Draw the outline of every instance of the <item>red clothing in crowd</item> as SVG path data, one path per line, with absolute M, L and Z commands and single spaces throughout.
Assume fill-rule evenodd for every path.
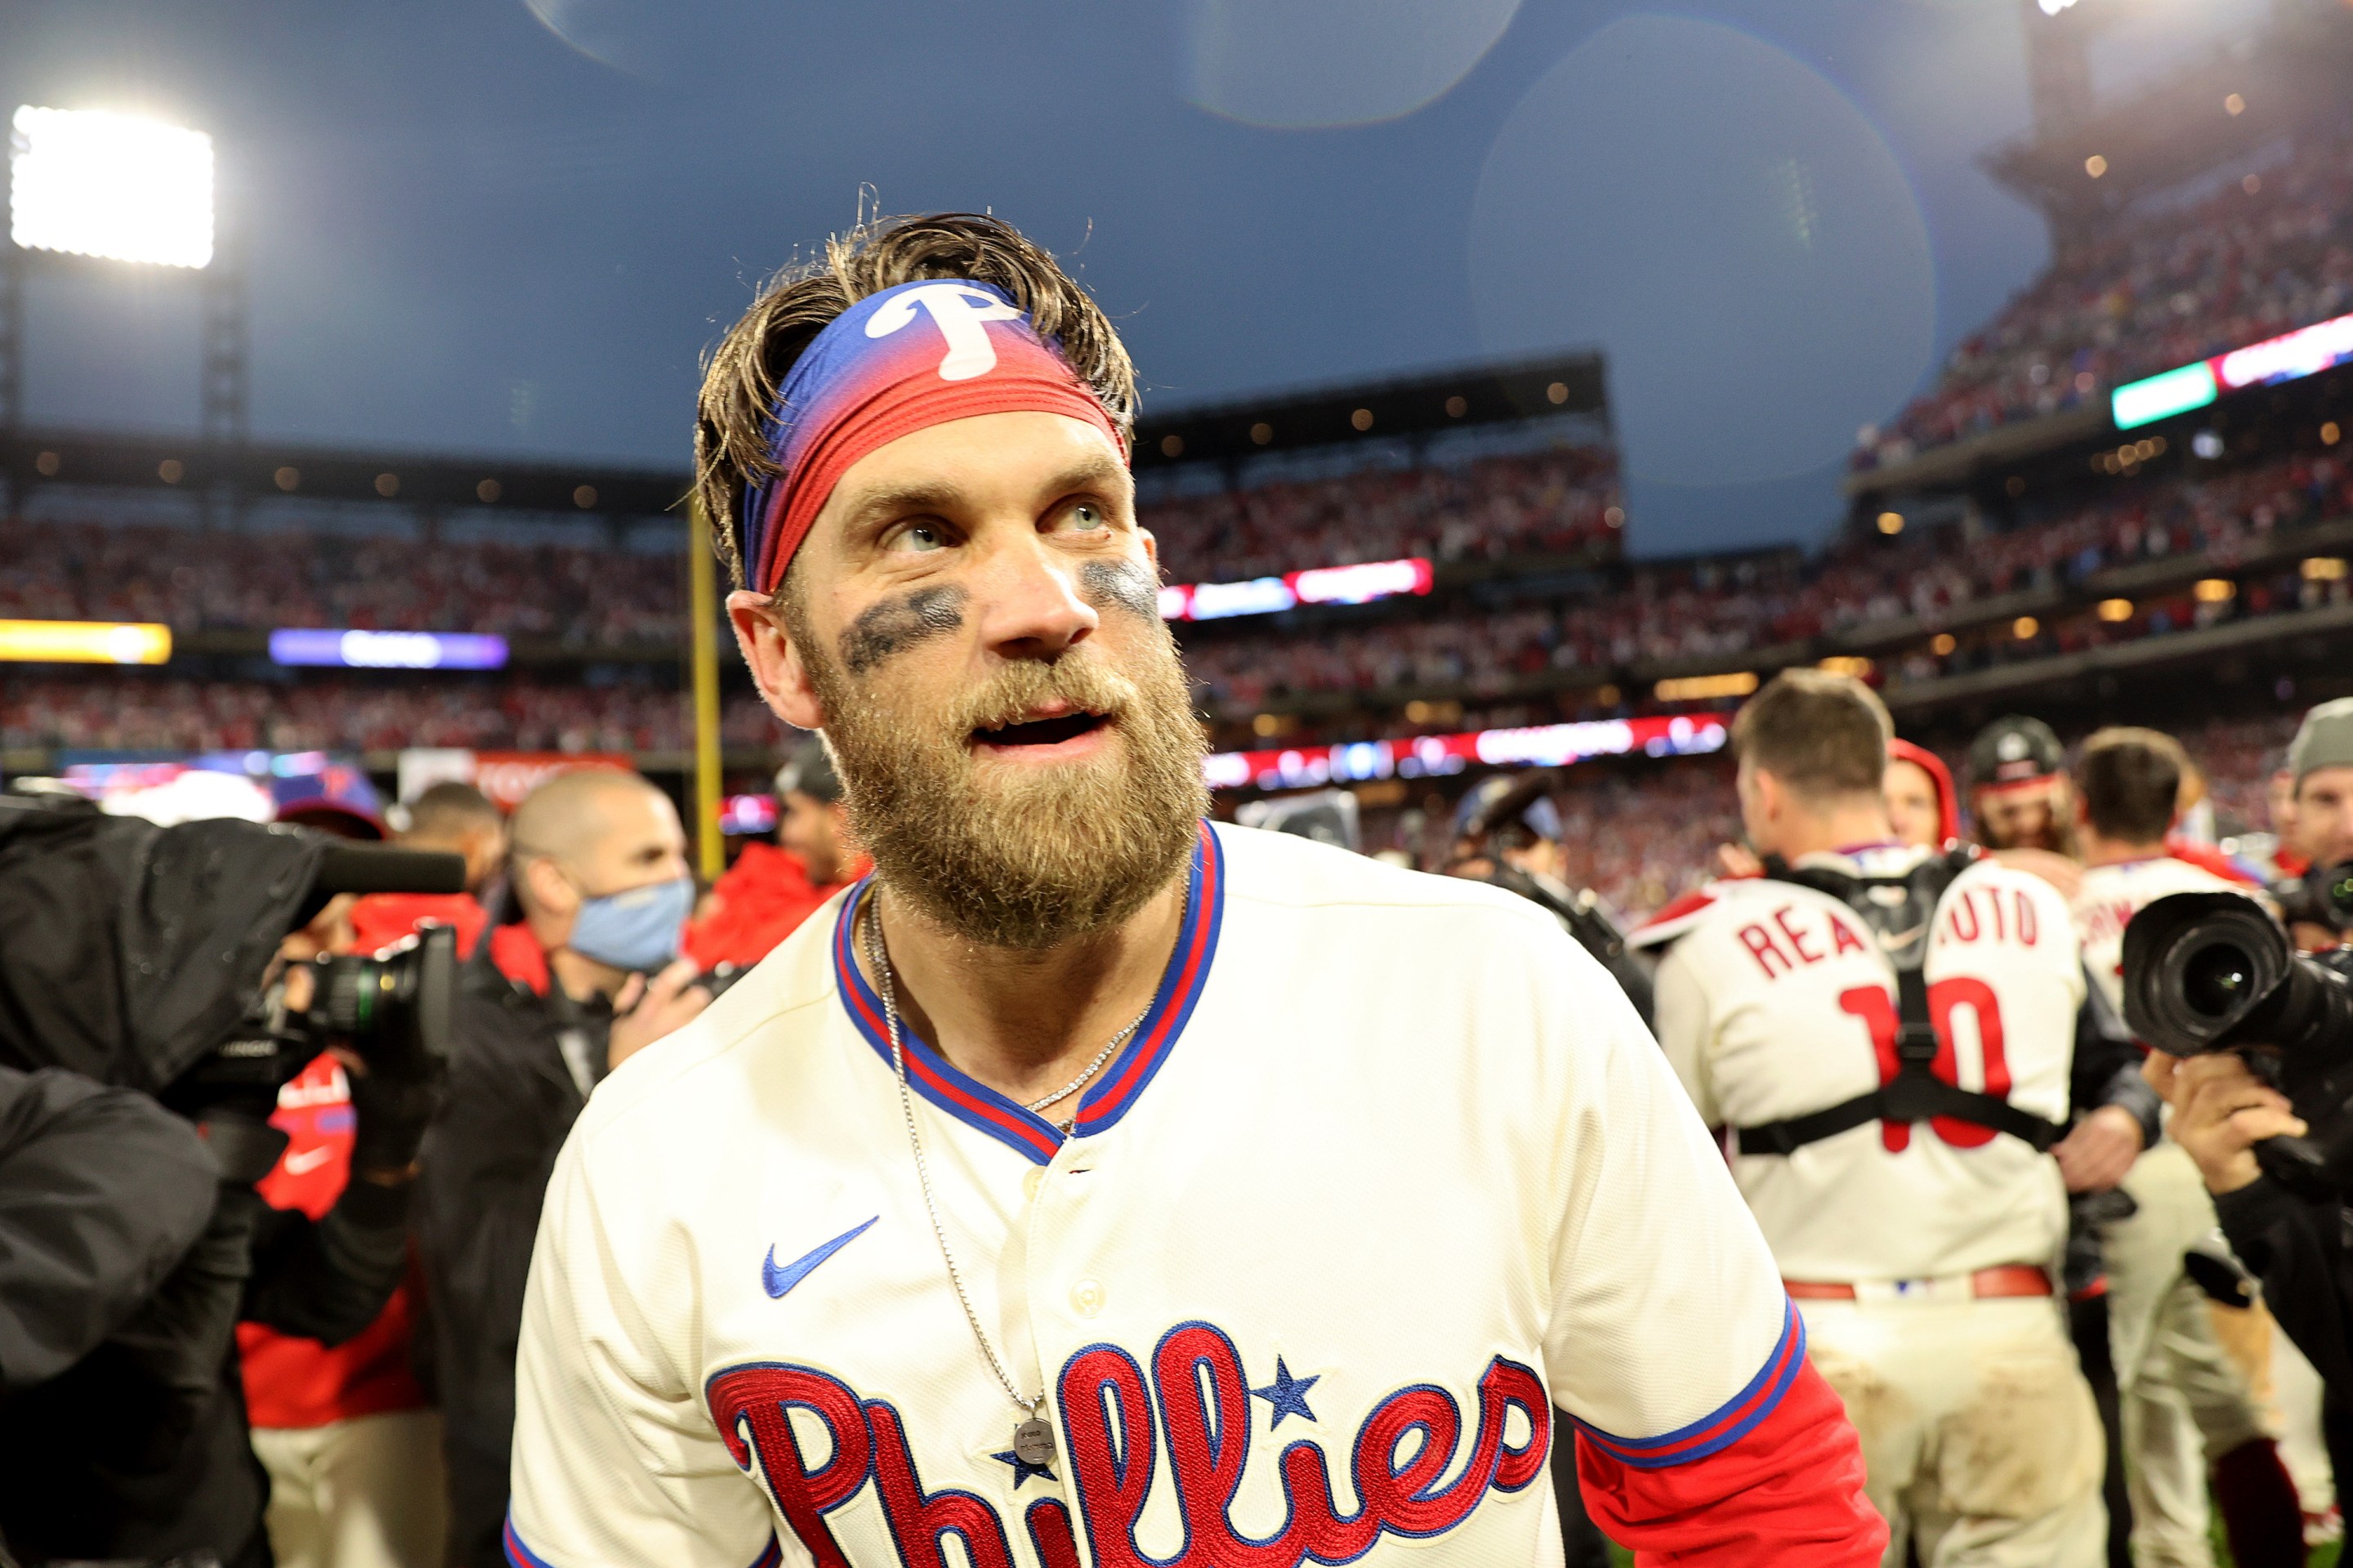
M 237 1334 L 249 1420 L 261 1428 L 310 1428 L 364 1415 L 422 1407 L 429 1404 L 410 1371 L 409 1342 L 415 1313 L 416 1287 L 413 1271 L 373 1323 L 353 1339 L 332 1348 L 249 1322 L 238 1324 Z M 271 1124 L 290 1135 L 288 1148 L 257 1190 L 273 1207 L 300 1210 L 316 1221 L 332 1207 L 348 1181 L 354 1118 L 345 1071 L 332 1056 L 322 1054 L 281 1089 Z
M 375 1320 L 353 1339 L 334 1347 L 280 1333 L 257 1323 L 240 1323 L 237 1332 L 251 1425 L 269 1429 L 307 1429 L 364 1415 L 424 1407 L 429 1403 L 410 1370 L 409 1343 L 415 1319 L 417 1282 L 413 1269 Z M 317 1221 L 337 1202 L 348 1181 L 354 1125 L 347 1075 L 334 1057 L 322 1054 L 281 1089 L 271 1124 L 289 1135 L 289 1146 L 256 1191 L 275 1208 L 297 1209 Z M 372 951 L 406 936 L 423 920 L 438 920 L 457 927 L 460 955 L 470 953 L 488 919 L 470 895 L 375 895 L 357 900 L 352 914 L 358 951 Z
M 470 894 L 449 895 L 380 894 L 358 899 L 352 911 L 356 952 L 373 952 L 407 936 L 422 923 L 431 921 L 455 927 L 460 957 L 470 955 L 488 922 L 487 912 Z
M 744 968 L 761 959 L 829 898 L 871 870 L 871 862 L 861 858 L 850 864 L 842 881 L 818 885 L 810 879 L 801 856 L 769 843 L 755 842 L 746 846 L 733 865 L 712 886 L 708 911 L 687 925 L 684 953 L 706 971 L 723 962 Z
M 2196 866 L 2214 875 L 2242 885 L 2261 886 L 2260 883 L 2245 866 L 2212 845 L 2179 837 L 2168 837 L 2164 850 L 2170 856 Z

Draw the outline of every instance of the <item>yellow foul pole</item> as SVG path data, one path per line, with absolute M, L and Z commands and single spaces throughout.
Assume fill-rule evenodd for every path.
M 719 600 L 710 523 L 698 501 L 690 503 L 689 563 L 691 640 L 691 696 L 694 724 L 694 821 L 699 868 L 705 880 L 715 880 L 726 868 L 720 818 L 722 775 L 717 621 Z

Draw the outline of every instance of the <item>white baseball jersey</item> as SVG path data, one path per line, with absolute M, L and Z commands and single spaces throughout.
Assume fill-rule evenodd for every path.
M 2149 858 L 2085 868 L 2073 910 L 2082 941 L 2084 962 L 2118 1017 L 2122 1018 L 2122 950 L 2125 929 L 2135 913 L 2158 898 L 2183 892 L 2250 892 L 2247 888 L 2168 853 Z
M 1829 1109 L 1891 1080 L 1897 1068 L 1896 975 L 1874 932 L 1843 902 L 1810 888 L 1767 878 L 1720 882 L 1670 950 L 1658 973 L 1656 1013 L 1662 1045 L 1709 1125 L 1756 1126 Z M 1788 1279 L 1842 1283 L 1914 1279 L 2012 1264 L 2049 1264 L 2062 1249 L 2067 1224 L 2063 1186 L 2054 1161 L 2017 1138 L 1950 1118 L 1916 1125 L 1872 1121 L 1783 1154 L 1737 1154 L 1732 1168 Z M 2047 1121 L 2067 1114 L 2075 1015 L 2085 992 L 2077 941 L 2064 899 L 2042 880 L 1985 859 L 1959 874 L 1935 908 L 1924 972 L 1939 1050 L 1933 1071 L 1948 1084 L 1996 1096 Z M 1901 875 L 1926 856 L 1925 850 L 1877 847 L 1803 861 L 1874 875 Z
M 1673 1467 L 1719 1452 L 1761 1422 L 1800 1373 L 1803 1333 L 1721 1160 L 1621 993 L 1543 910 L 1483 886 L 1398 871 L 1292 836 L 1206 827 L 1192 862 L 1181 937 L 1136 1041 L 1089 1091 L 1070 1139 L 911 1038 L 910 1065 L 935 1200 L 978 1318 L 1024 1393 L 1043 1391 L 1058 1451 L 1039 1465 L 1013 1451 L 1018 1411 L 985 1362 L 943 1266 L 911 1153 L 878 1000 L 850 955 L 860 884 L 819 914 L 684 1031 L 634 1057 L 596 1092 L 555 1168 L 533 1261 L 519 1365 L 511 1556 L 555 1568 L 735 1568 L 776 1562 L 899 1568 L 1341 1563 L 1531 1563 L 1561 1554 L 1545 1466 L 1555 1403 L 1625 1466 Z

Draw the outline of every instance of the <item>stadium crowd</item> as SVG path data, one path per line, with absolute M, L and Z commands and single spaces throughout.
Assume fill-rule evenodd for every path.
M 2353 513 L 2353 467 L 2327 449 L 2301 451 L 2203 476 L 2147 475 L 2114 481 L 2098 500 L 2066 510 L 2030 509 L 2000 532 L 1950 525 L 1848 538 L 1810 560 L 1790 552 L 1623 567 L 1548 602 L 1374 619 L 1304 630 L 1267 621 L 1186 630 L 1187 662 L 1210 709 L 1244 718 L 1283 694 L 1444 691 L 1493 696 L 1532 676 L 1614 671 L 1650 661 L 1741 655 L 1777 644 L 1862 631 L 1907 616 L 1920 620 L 1921 640 L 1884 659 L 1890 679 L 1915 681 L 2347 600 L 2353 578 L 2327 575 L 2330 557 L 2249 570 L 2236 565 L 2277 535 Z M 0 747 L 388 750 L 415 745 L 561 750 L 682 751 L 688 743 L 685 706 L 668 684 L 637 679 L 589 685 L 554 678 L 438 676 L 424 681 L 336 674 L 281 682 L 208 681 L 113 672 L 12 678 L 0 692 Z M 2158 593 L 2097 601 L 2087 587 L 2105 570 L 2168 559 L 2183 563 L 2182 578 Z M 2072 608 L 1967 626 L 1973 604 L 2025 589 L 2067 590 Z M 774 728 L 758 703 L 742 694 L 727 703 L 722 724 L 730 747 L 769 746 Z M 648 594 L 643 575 L 590 572 L 593 552 L 540 552 L 570 580 L 613 581 L 619 602 Z M 75 569 L 0 576 L 19 597 L 0 609 L 57 610 L 26 585 L 74 583 Z M 479 580 L 465 569 L 465 548 L 512 563 L 534 553 L 466 546 L 434 562 L 435 581 Z M 212 579 L 164 547 L 189 536 L 156 529 L 159 577 Z M 82 613 L 163 613 L 167 604 L 132 597 L 71 606 Z M 490 624 L 522 624 L 512 604 Z M 1947 620 L 1958 632 L 1928 635 Z
M 0 528 L 0 618 L 159 621 L 179 631 L 256 630 L 291 626 L 492 633 L 586 649 L 674 645 L 682 635 L 682 577 L 670 558 L 558 544 L 517 544 L 295 529 L 226 536 L 168 524 L 18 520 Z M 1613 551 L 1622 519 L 1612 453 L 1599 447 L 1567 447 L 1409 469 L 1367 468 L 1350 474 L 1160 499 L 1144 507 L 1171 582 L 1225 581 L 1318 567 L 1418 556 L 1440 561 Z
M 382 752 L 414 746 L 559 751 L 681 751 L 690 744 L 685 702 L 674 688 L 643 683 L 594 685 L 536 681 L 387 681 L 337 676 L 286 683 L 164 678 L 110 673 L 9 680 L 0 690 L 0 749 L 332 750 Z M 776 726 L 755 699 L 729 702 L 723 713 L 723 737 L 731 747 L 773 745 Z
M 1216 701 L 1240 709 L 1284 693 L 1460 686 L 1487 692 L 1547 671 L 1602 671 L 1650 661 L 1737 653 L 1915 616 L 1930 628 L 1980 600 L 2031 588 L 2073 588 L 2111 568 L 2164 558 L 2206 557 L 2219 573 L 2274 535 L 2353 512 L 2353 468 L 2327 451 L 2296 453 L 2207 477 L 2129 479 L 2097 501 L 2056 513 L 2031 511 L 2000 532 L 1941 526 L 1892 543 L 1872 535 L 1846 539 L 1810 561 L 1788 555 L 1632 567 L 1620 583 L 1546 605 L 1390 619 L 1332 629 L 1318 636 L 1237 626 L 1190 638 L 1187 664 Z M 2305 580 L 2295 567 L 2255 580 L 2232 599 L 2196 601 L 2188 592 L 2139 605 L 2122 621 L 2096 621 L 2092 612 L 2020 636 L 2013 625 L 1905 656 L 1902 673 L 1911 679 L 2254 615 L 2342 599 L 2342 580 Z
M 1164 573 L 1172 582 L 1231 581 L 1323 566 L 1418 556 L 1436 561 L 1616 553 L 1616 536 L 1624 521 L 1614 452 L 1597 446 L 1564 446 L 1540 451 L 1399 469 L 1374 467 L 1338 476 L 1274 482 L 1197 494 L 1168 493 L 1139 502 L 1140 519 L 1156 534 Z
M 1684 760 L 1567 770 L 1553 797 L 1559 812 L 1567 866 L 1563 880 L 1592 888 L 1620 913 L 1638 922 L 1724 873 L 1719 850 L 1742 837 L 1729 768 L 1719 761 Z M 2201 772 L 2208 810 L 2193 813 L 2198 832 L 2225 842 L 2272 829 L 2266 790 L 2297 721 L 2292 712 L 2251 718 L 2219 718 L 2184 728 L 2178 736 Z M 1374 831 L 1377 842 L 1429 860 L 1433 853 L 1390 816 Z M 1937 747 L 1957 778 L 1967 772 L 1961 748 Z
M 0 526 L 0 618 L 158 621 L 181 631 L 313 627 L 491 633 L 592 647 L 676 642 L 680 635 L 681 573 L 670 557 L 632 556 L 577 546 L 508 544 L 299 531 L 225 536 L 167 524 L 43 522 Z
M 2104 396 L 2116 385 L 2257 342 L 2353 310 L 2353 174 L 2341 134 L 2300 144 L 2288 161 L 2240 177 L 2196 201 L 2103 229 L 2097 237 L 2069 247 L 1993 320 L 1957 345 L 1939 381 L 1884 426 L 1865 428 L 1852 461 L 1858 470 L 1899 462 L 1922 450 L 2018 420 L 2048 415 Z

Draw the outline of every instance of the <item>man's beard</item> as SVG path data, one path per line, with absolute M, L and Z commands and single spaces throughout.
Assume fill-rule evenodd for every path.
M 875 861 L 881 882 L 943 927 L 983 947 L 1036 951 L 1123 923 L 1176 875 L 1192 850 L 1208 803 L 1201 766 L 1206 746 L 1171 636 L 1156 620 L 1125 671 L 1084 643 L 1050 662 L 1016 661 L 937 714 L 913 713 L 891 702 L 889 669 L 853 678 L 827 652 L 805 649 L 805 662 L 827 720 L 824 735 L 837 762 L 853 829 Z M 1107 754 L 1054 766 L 997 765 L 986 779 L 971 745 L 975 732 L 1023 722 L 1039 704 L 1054 697 L 1110 720 Z

